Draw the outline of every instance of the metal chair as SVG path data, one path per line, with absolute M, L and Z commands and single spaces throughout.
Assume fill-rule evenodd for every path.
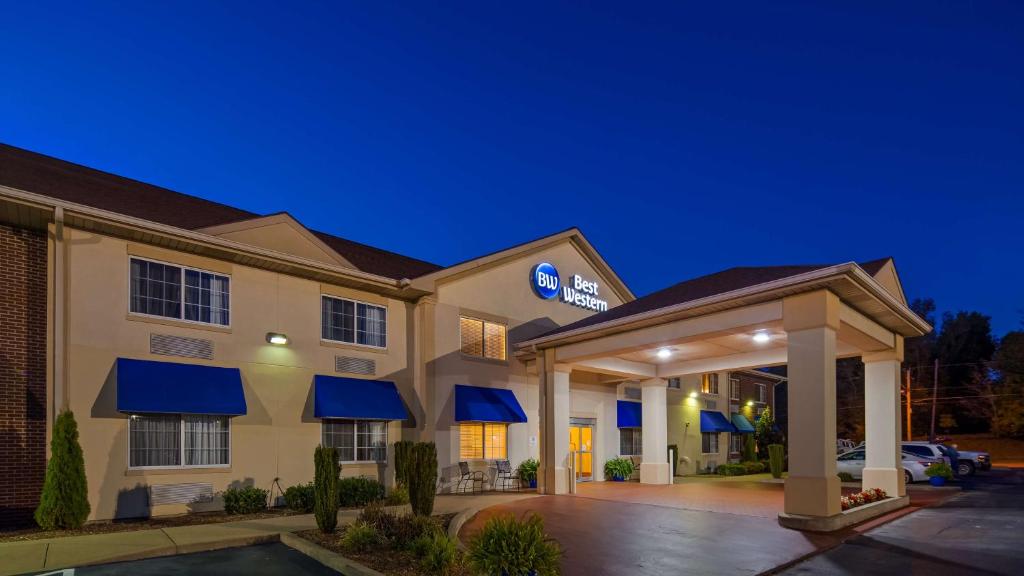
M 483 492 L 483 486 L 486 481 L 486 475 L 481 471 L 471 471 L 468 462 L 459 462 L 459 467 L 461 476 L 457 481 L 456 491 L 460 493 L 466 493 L 465 487 L 468 483 L 471 493 L 477 492 L 476 487 L 478 482 L 480 485 L 480 492 Z
M 496 462 L 496 488 L 502 491 L 507 491 L 510 485 L 516 492 L 520 491 L 522 484 L 518 471 L 513 470 L 508 460 L 500 460 Z

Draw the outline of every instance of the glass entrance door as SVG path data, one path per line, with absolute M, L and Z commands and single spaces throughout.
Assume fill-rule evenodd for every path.
M 595 421 L 591 419 L 580 419 L 574 418 L 570 420 L 569 439 L 570 451 L 575 454 L 575 473 L 577 482 L 593 481 L 593 442 Z

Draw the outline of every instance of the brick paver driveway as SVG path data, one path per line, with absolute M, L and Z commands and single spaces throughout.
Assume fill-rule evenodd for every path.
M 489 518 L 497 514 L 522 514 L 534 512 L 544 516 L 546 529 L 564 549 L 563 570 L 566 576 L 608 574 L 652 575 L 675 574 L 756 574 L 794 562 L 810 554 L 836 545 L 856 531 L 826 535 L 800 532 L 779 527 L 776 516 L 782 507 L 782 485 L 758 482 L 728 482 L 708 481 L 659 486 L 624 483 L 597 482 L 579 485 L 578 495 L 532 498 L 485 509 L 463 528 L 460 536 L 466 540 Z

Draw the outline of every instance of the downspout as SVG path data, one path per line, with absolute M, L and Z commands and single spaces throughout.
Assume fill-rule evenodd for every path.
M 54 296 L 53 309 L 53 370 L 54 418 L 69 407 L 66 372 L 66 266 L 64 219 L 64 209 L 58 205 L 54 210 L 54 243 L 53 292 Z

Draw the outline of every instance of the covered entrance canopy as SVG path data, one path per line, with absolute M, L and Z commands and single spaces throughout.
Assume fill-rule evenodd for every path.
M 821 518 L 836 517 L 840 512 L 840 487 L 835 465 L 836 413 L 835 362 L 838 357 L 861 357 L 865 365 L 867 463 L 863 477 L 864 487 L 879 487 L 894 495 L 905 495 L 899 445 L 901 433 L 899 377 L 904 338 L 925 334 L 932 328 L 908 308 L 891 258 L 857 264 L 736 268 L 676 285 L 518 344 L 519 356 L 536 361 L 541 394 L 541 486 L 544 493 L 564 493 L 569 485 L 566 474 L 569 409 L 569 372 L 578 369 L 642 382 L 643 455 L 641 483 L 671 483 L 666 447 L 666 382 L 670 378 L 691 374 L 779 365 L 788 365 L 789 474 L 785 492 L 785 515 Z M 724 417 L 707 425 L 734 428 L 734 424 Z

